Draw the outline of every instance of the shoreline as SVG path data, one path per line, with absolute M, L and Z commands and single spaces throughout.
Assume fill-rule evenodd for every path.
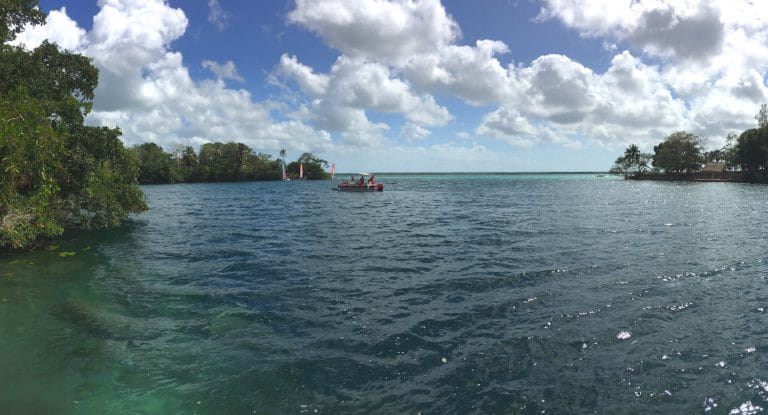
M 768 184 L 768 176 L 764 175 L 752 174 L 739 171 L 729 171 L 721 173 L 702 172 L 690 173 L 643 173 L 623 176 L 627 180 L 673 181 L 682 181 L 694 182 L 737 183 Z

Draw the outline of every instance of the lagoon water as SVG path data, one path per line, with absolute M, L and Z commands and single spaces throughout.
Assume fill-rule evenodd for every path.
M 119 230 L 77 235 L 46 251 L 0 256 L 0 414 L 319 414 L 764 413 L 768 408 L 768 194 L 766 186 L 744 184 L 635 182 L 591 175 L 382 175 L 383 193 L 355 194 L 332 192 L 328 182 L 268 182 L 145 186 L 150 208 Z

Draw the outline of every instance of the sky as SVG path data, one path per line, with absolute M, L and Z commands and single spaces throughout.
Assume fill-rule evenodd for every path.
M 281 0 L 40 0 L 40 8 L 49 14 L 45 25 L 27 28 L 14 42 L 31 49 L 47 38 L 67 50 L 89 56 L 100 71 L 93 110 L 86 119 L 90 125 L 120 126 L 126 146 L 154 142 L 170 151 L 177 146 L 236 141 L 274 157 L 284 148 L 291 160 L 308 151 L 335 164 L 338 171 L 425 172 L 606 171 L 629 144 L 637 144 L 645 152 L 675 131 L 689 131 L 701 137 L 706 149 L 720 148 L 728 134 L 756 126 L 755 115 L 768 98 L 768 2 L 743 0 Z

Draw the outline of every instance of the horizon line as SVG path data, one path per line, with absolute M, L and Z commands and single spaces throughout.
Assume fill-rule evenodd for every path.
M 514 175 L 537 174 L 611 174 L 607 171 L 513 171 L 511 172 L 495 171 L 426 171 L 422 172 L 416 171 L 370 171 L 369 174 L 395 174 L 399 175 L 434 174 L 440 174 L 457 175 L 461 174 L 478 175 Z M 359 172 L 336 172 L 335 175 L 357 175 L 362 174 Z

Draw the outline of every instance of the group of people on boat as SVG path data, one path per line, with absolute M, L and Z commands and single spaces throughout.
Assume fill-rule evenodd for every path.
M 342 180 L 340 186 L 345 187 L 362 187 L 366 186 L 370 187 L 375 185 L 375 179 L 373 175 L 371 175 L 366 184 L 365 177 L 361 175 L 359 179 L 356 179 L 354 175 L 352 175 L 350 180 Z

